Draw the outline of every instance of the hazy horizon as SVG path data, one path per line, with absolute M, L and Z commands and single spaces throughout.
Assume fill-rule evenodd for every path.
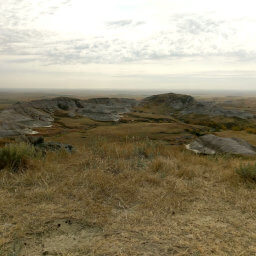
M 255 11 L 256 4 L 251 0 L 226 1 L 180 0 L 122 0 L 96 1 L 80 0 L 37 0 L 11 0 L 0 3 L 0 88 L 60 89 L 113 90 L 196 91 L 194 90 L 239 92 L 256 90 L 256 24 Z
M 27 96 L 31 95 L 36 94 L 44 95 L 44 97 L 51 96 L 71 96 L 80 97 L 78 96 L 85 97 L 121 97 L 119 96 L 126 97 L 134 97 L 138 96 L 138 97 L 154 95 L 159 94 L 172 93 L 183 94 L 195 96 L 204 96 L 215 97 L 213 96 L 222 97 L 256 97 L 256 90 L 218 90 L 196 89 L 190 89 L 192 90 L 186 89 L 161 90 L 153 89 L 139 89 L 137 90 L 131 89 L 81 89 L 77 88 L 73 89 L 58 89 L 40 88 L 0 88 L 0 93 L 4 93 L 7 95 L 11 94 L 15 95 L 15 94 L 19 95 L 26 94 Z

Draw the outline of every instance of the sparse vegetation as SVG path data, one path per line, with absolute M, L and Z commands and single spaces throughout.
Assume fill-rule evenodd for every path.
M 234 242 L 235 235 L 224 238 L 221 233 L 225 224 L 228 233 L 233 234 L 242 225 L 247 231 L 243 233 L 243 239 L 253 242 L 253 227 L 244 212 L 249 212 L 253 215 L 252 209 L 256 209 L 256 205 L 253 199 L 256 193 L 243 184 L 236 176 L 234 170 L 239 162 L 253 162 L 247 159 L 198 156 L 183 150 L 183 147 L 173 147 L 144 138 L 129 136 L 114 136 L 88 137 L 82 141 L 79 133 L 73 133 L 71 138 L 68 132 L 63 140 L 76 142 L 77 152 L 71 155 L 48 152 L 44 161 L 38 161 L 25 172 L 12 175 L 7 170 L 0 173 L 0 194 L 1 216 L 1 225 L 3 252 L 10 250 L 15 238 L 22 242 L 22 255 L 36 255 L 35 252 L 42 253 L 46 251 L 62 255 L 122 255 L 119 248 L 123 248 L 123 255 L 139 255 L 143 253 L 149 255 L 171 255 L 176 251 L 183 255 L 192 255 L 198 252 L 199 246 L 201 255 L 222 255 L 223 248 L 227 248 L 234 256 L 243 250 L 254 251 Z M 235 211 L 223 216 L 223 212 L 215 210 L 233 206 Z M 192 233 L 202 239 L 195 244 L 190 236 Z M 214 244 L 216 236 L 223 239 L 220 243 Z M 151 243 L 145 247 L 144 243 Z
M 30 159 L 35 157 L 39 155 L 39 152 L 36 151 L 34 147 L 25 143 L 21 143 L 15 144 L 16 143 L 12 143 L 4 146 L 5 147 L 0 148 L 0 170 L 4 168 L 7 168 L 13 171 L 17 171 L 20 170 L 25 169 L 28 167 Z
M 256 128 L 246 128 L 246 131 L 251 134 L 256 134 Z
M 209 116 L 203 115 L 198 115 L 192 114 L 194 115 L 189 115 L 182 117 L 183 121 L 189 124 L 199 125 L 201 126 L 210 128 L 217 132 L 223 130 L 227 130 L 240 131 L 244 130 L 253 131 L 256 129 L 256 124 L 254 121 L 250 120 L 245 120 L 238 118 L 227 117 L 223 117 L 217 116 L 209 118 Z
M 247 165 L 242 165 L 238 168 L 236 170 L 237 173 L 244 179 L 252 181 L 256 181 L 256 164 L 245 164 Z

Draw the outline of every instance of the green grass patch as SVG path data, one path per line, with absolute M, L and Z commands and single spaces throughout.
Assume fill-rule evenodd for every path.
M 4 146 L 4 147 L 0 149 L 0 170 L 6 168 L 15 171 L 23 170 L 27 168 L 31 159 L 39 157 L 41 154 L 36 150 L 34 146 L 24 143 L 13 144 L 15 143 L 11 144 L 8 144 Z
M 251 165 L 253 164 L 241 165 L 240 167 L 236 169 L 236 173 L 238 174 L 244 179 L 252 181 L 256 181 L 256 162 L 255 164 Z

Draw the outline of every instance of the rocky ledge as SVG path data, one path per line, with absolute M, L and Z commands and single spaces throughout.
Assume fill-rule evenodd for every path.
M 35 134 L 32 128 L 41 127 L 50 127 L 54 119 L 54 113 L 59 110 L 67 111 L 70 116 L 78 116 L 76 115 L 87 117 L 97 121 L 118 121 L 123 114 L 129 112 L 137 103 L 135 99 L 119 98 L 99 98 L 84 100 L 66 97 L 57 97 L 59 98 L 50 99 L 36 100 L 28 102 L 19 102 L 0 112 L 0 137 L 5 137 L 23 134 Z

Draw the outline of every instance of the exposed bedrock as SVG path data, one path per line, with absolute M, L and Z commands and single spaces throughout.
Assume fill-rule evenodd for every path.
M 57 97 L 59 98 L 50 99 L 36 100 L 28 102 L 19 102 L 0 112 L 0 137 L 4 137 L 25 134 L 34 134 L 33 128 L 40 127 L 50 127 L 54 119 L 54 113 L 59 110 L 67 111 L 70 117 L 78 115 L 90 118 L 99 121 L 117 121 L 121 118 L 122 114 L 129 112 L 137 103 L 135 99 L 117 98 L 98 98 L 86 100 L 82 100 L 66 97 Z

